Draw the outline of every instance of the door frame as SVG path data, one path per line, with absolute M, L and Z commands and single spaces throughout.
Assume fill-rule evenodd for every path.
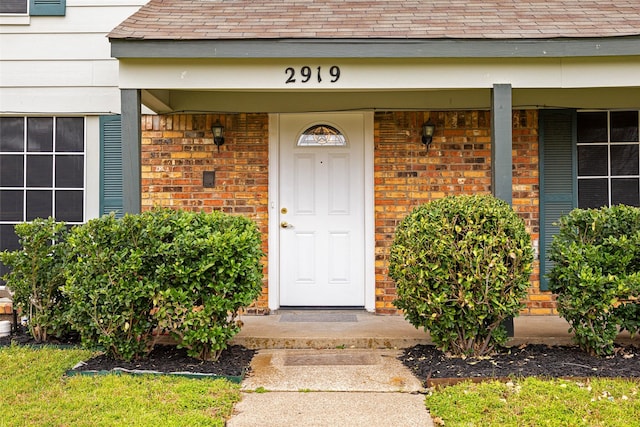
M 279 219 L 280 157 L 280 113 L 271 113 L 269 117 L 269 181 L 268 190 L 269 194 L 268 225 L 268 304 L 270 310 L 278 310 L 280 306 L 280 275 L 279 266 L 280 246 Z M 374 115 L 373 111 L 354 111 L 347 114 L 361 114 L 363 119 L 364 153 L 363 165 L 364 181 L 364 248 L 364 276 L 365 310 L 375 312 L 375 223 L 374 200 Z M 323 113 L 303 113 L 313 117 L 321 117 Z M 328 112 L 328 114 L 339 114 L 344 112 Z

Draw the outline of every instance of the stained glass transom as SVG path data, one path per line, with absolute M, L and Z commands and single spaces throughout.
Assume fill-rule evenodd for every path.
M 297 142 L 297 146 L 346 146 L 346 139 L 342 133 L 332 126 L 324 124 L 319 124 L 311 127 L 304 131 L 300 136 Z

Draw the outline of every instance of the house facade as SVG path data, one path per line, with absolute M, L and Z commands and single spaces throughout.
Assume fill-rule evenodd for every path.
M 265 277 L 262 296 L 249 311 L 264 313 L 284 307 L 359 307 L 382 314 L 394 314 L 395 286 L 386 273 L 395 227 L 417 205 L 453 194 L 492 193 L 510 203 L 527 224 L 538 257 L 524 314 L 553 314 L 554 304 L 543 275 L 549 266 L 544 258 L 559 216 L 576 207 L 593 207 L 621 203 L 640 206 L 640 4 L 634 1 L 494 1 L 432 1 L 286 0 L 282 1 L 152 0 L 142 7 L 123 1 L 117 11 L 126 15 L 103 31 L 113 59 L 101 58 L 110 67 L 109 102 L 97 109 L 81 90 L 68 90 L 70 109 L 96 130 L 86 139 L 85 168 L 73 176 L 85 178 L 82 219 L 66 201 L 64 191 L 79 191 L 76 187 L 46 188 L 53 193 L 52 206 L 66 207 L 78 222 L 109 211 L 136 212 L 157 206 L 201 210 L 218 210 L 254 218 L 264 235 Z M 18 59 L 6 68 L 3 52 L 0 157 L 18 171 L 14 157 L 26 156 L 24 186 L 18 188 L 13 173 L 3 173 L 0 188 L 3 237 L 15 219 L 18 193 L 22 191 L 23 220 L 31 220 L 30 200 L 43 189 L 29 187 L 30 160 L 30 123 L 49 111 L 54 118 L 68 110 L 45 109 L 33 86 L 22 92 L 38 100 L 31 109 L 15 107 L 22 102 L 8 76 L 19 81 L 26 66 Z M 77 154 L 53 151 L 53 157 L 68 160 L 52 173 L 54 183 L 71 183 L 67 166 Z M 13 130 L 22 116 L 25 153 L 14 148 Z M 74 78 L 60 70 L 51 90 Z M 424 125 L 435 126 L 433 136 L 425 135 Z
M 110 54 L 110 47 L 106 34 L 143 5 L 146 0 L 3 0 L 0 4 L 0 250 L 19 248 L 13 228 L 16 223 L 42 217 L 53 216 L 70 224 L 81 223 L 109 211 L 102 206 L 101 169 L 101 150 L 105 129 L 114 118 L 119 118 L 120 96 L 118 85 L 118 63 Z M 0 263 L 0 276 L 7 272 Z

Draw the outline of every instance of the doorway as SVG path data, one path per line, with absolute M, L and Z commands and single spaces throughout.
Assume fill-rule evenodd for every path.
M 278 282 L 274 283 L 270 273 L 270 307 L 277 293 L 276 307 L 364 307 L 373 311 L 375 304 L 373 293 L 373 219 L 372 142 L 372 114 L 360 112 L 322 113 L 282 114 L 277 116 L 277 147 L 272 147 L 277 154 L 277 195 L 272 198 L 270 235 L 276 234 Z M 277 292 L 272 291 L 274 285 L 278 286 Z

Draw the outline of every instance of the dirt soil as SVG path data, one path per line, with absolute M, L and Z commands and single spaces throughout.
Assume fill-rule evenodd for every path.
M 564 378 L 569 377 L 640 377 L 640 349 L 632 346 L 617 346 L 612 357 L 600 357 L 590 356 L 576 347 L 537 345 L 530 344 L 517 347 L 504 349 L 494 356 L 483 358 L 471 358 L 449 357 L 431 345 L 418 345 L 404 350 L 400 359 L 419 379 L 429 383 L 430 379 L 463 378 L 467 379 L 482 378 L 525 377 L 531 376 Z
M 166 373 L 175 372 L 182 372 L 212 374 L 227 376 L 241 376 L 243 372 L 248 373 L 250 363 L 256 351 L 240 346 L 232 346 L 224 350 L 219 360 L 215 362 L 198 360 L 188 356 L 186 350 L 169 345 L 157 345 L 147 359 L 128 362 L 115 360 L 104 355 L 100 355 L 88 360 L 80 367 L 76 368 L 77 371 L 108 371 L 117 368 L 129 370 L 147 370 Z M 39 345 L 22 329 L 13 336 L 0 338 L 0 346 L 9 345 L 13 342 L 19 345 L 30 345 L 35 346 Z M 58 344 L 67 345 L 78 345 L 77 342 L 68 341 Z

